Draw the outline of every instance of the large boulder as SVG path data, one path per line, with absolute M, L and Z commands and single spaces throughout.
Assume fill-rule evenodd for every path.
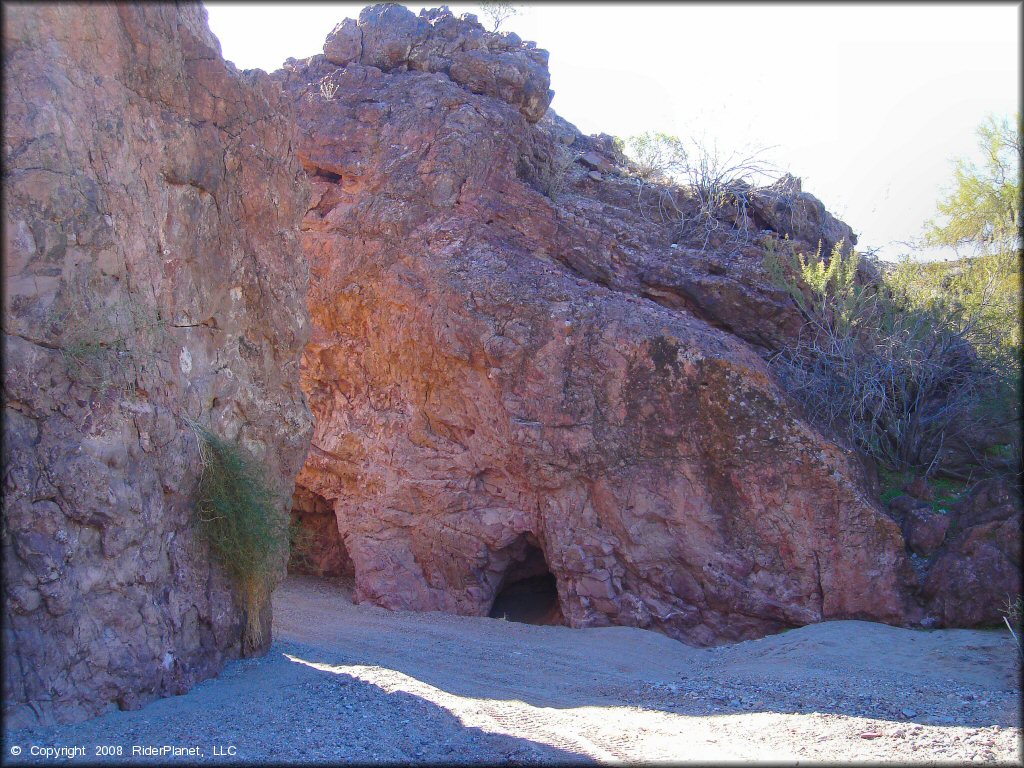
M 768 283 L 750 286 L 729 271 L 725 256 L 674 246 L 668 232 L 637 209 L 635 187 L 625 178 L 594 179 L 579 163 L 561 167 L 549 126 L 535 126 L 515 102 L 468 91 L 440 73 L 348 62 L 340 68 L 322 56 L 289 64 L 277 74 L 294 101 L 300 129 L 298 152 L 315 188 L 302 239 L 310 263 L 313 333 L 303 359 L 302 379 L 316 419 L 313 447 L 298 480 L 303 491 L 330 502 L 355 575 L 355 598 L 387 607 L 487 615 L 509 574 L 540 558 L 555 578 L 561 615 L 570 626 L 623 625 L 649 627 L 699 645 L 737 640 L 829 618 L 861 618 L 899 623 L 914 620 L 913 579 L 898 527 L 865 495 L 853 458 L 799 418 L 749 341 L 775 339 L 766 318 L 787 312 Z M 548 192 L 563 171 L 565 191 L 554 202 Z M 746 263 L 762 259 L 764 252 L 751 243 Z M 338 86 L 329 99 L 319 85 L 326 81 Z M 745 295 L 763 307 L 746 311 Z
M 201 469 L 197 441 L 184 419 L 199 421 L 227 440 L 237 440 L 266 467 L 270 486 L 287 499 L 307 448 L 312 422 L 298 383 L 298 361 L 308 334 L 308 271 L 295 237 L 309 191 L 293 152 L 294 128 L 278 89 L 264 74 L 241 74 L 223 62 L 200 4 L 19 4 L 4 10 L 4 532 L 4 714 L 7 727 L 83 719 L 112 707 L 135 708 L 150 697 L 182 693 L 197 681 L 217 673 L 227 658 L 261 649 L 239 647 L 243 617 L 231 583 L 195 530 L 192 498 Z
M 927 507 L 918 507 L 908 511 L 903 520 L 902 529 L 908 548 L 916 554 L 925 557 L 930 556 L 936 552 L 942 544 L 950 525 L 950 516 L 934 512 Z

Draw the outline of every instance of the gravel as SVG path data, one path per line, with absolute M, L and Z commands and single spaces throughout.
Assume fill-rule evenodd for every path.
M 828 622 L 753 641 L 711 649 L 694 649 L 655 633 L 630 628 L 568 629 L 436 613 L 414 614 L 351 604 L 349 583 L 293 577 L 275 595 L 275 642 L 266 657 L 230 662 L 218 678 L 201 683 L 186 695 L 156 701 L 137 711 L 114 711 L 84 723 L 5 732 L 5 763 L 13 765 L 55 762 L 30 750 L 82 746 L 89 761 L 105 764 L 262 764 L 371 763 L 416 764 L 764 761 L 775 762 L 1020 763 L 1019 661 L 1007 632 L 958 630 L 916 631 L 857 621 Z M 196 755 L 159 753 L 164 746 L 198 750 Z M 121 753 L 96 758 L 96 747 L 120 748 Z

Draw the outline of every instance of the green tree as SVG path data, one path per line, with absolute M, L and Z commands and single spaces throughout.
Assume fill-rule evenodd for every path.
M 937 205 L 939 216 L 926 224 L 925 240 L 930 245 L 951 247 L 955 249 L 972 246 L 980 253 L 993 254 L 1013 253 L 1019 248 L 1021 232 L 1021 191 L 1020 176 L 1022 160 L 1022 121 L 1019 113 L 1015 119 L 989 117 L 977 130 L 980 150 L 984 159 L 979 165 L 961 157 L 954 161 L 954 187 Z
M 967 315 L 978 319 L 971 340 L 979 351 L 991 358 L 1002 358 L 1011 380 L 1019 378 L 1020 316 L 1020 254 L 1022 227 L 1021 171 L 1022 165 L 1022 121 L 1019 113 L 1014 119 L 989 117 L 977 130 L 978 146 L 983 160 L 977 164 L 960 157 L 954 161 L 954 182 L 952 190 L 937 205 L 938 217 L 926 224 L 925 242 L 931 245 L 971 249 L 971 255 L 955 262 L 939 263 L 922 268 L 915 282 L 917 288 L 929 291 L 932 300 L 962 307 Z

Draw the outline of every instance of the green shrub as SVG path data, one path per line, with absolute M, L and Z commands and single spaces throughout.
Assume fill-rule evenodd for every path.
M 943 477 L 933 477 L 929 479 L 929 484 L 934 493 L 934 499 L 931 503 L 931 510 L 937 513 L 950 510 L 957 502 L 961 501 L 965 493 L 972 487 L 968 483 Z M 893 499 L 904 494 L 904 489 L 917 475 L 914 471 L 908 471 L 898 472 L 881 466 L 878 471 L 879 481 L 879 498 L 882 503 L 888 505 Z
M 1020 379 L 1021 305 L 1019 254 L 1007 253 L 975 256 L 958 260 L 920 263 L 905 259 L 888 271 L 888 281 L 900 286 L 916 305 L 943 312 L 950 322 L 966 328 L 972 344 L 981 355 L 998 367 L 1011 386 Z
M 999 364 L 1000 359 L 979 354 L 978 345 L 984 325 L 984 303 L 974 306 L 921 292 L 922 279 L 913 273 L 911 265 L 883 272 L 880 280 L 869 280 L 859 275 L 857 252 L 844 253 L 839 242 L 826 262 L 819 251 L 810 258 L 769 248 L 767 268 L 789 292 L 807 320 L 797 341 L 774 356 L 772 363 L 786 387 L 803 402 L 808 414 L 854 447 L 891 469 L 923 471 L 926 475 L 941 469 L 943 447 L 981 424 L 1017 417 L 1016 405 L 1007 400 L 1007 384 L 1016 374 Z
M 268 482 L 267 471 L 238 446 L 222 439 L 194 421 L 185 419 L 199 440 L 202 474 L 197 493 L 197 519 L 202 533 L 238 589 L 247 618 L 243 638 L 255 648 L 263 642 L 260 614 L 273 589 L 278 566 L 288 548 L 288 522 L 279 499 Z

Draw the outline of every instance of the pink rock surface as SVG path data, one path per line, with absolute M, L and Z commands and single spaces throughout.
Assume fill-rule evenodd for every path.
M 913 580 L 898 527 L 864 495 L 853 459 L 798 418 L 749 341 L 767 349 L 799 322 L 762 270 L 763 252 L 755 242 L 738 253 L 702 252 L 689 245 L 674 248 L 665 228 L 647 220 L 635 207 L 636 190 L 626 178 L 592 182 L 578 163 L 559 181 L 555 141 L 582 155 L 596 143 L 551 120 L 534 126 L 512 100 L 474 93 L 443 74 L 350 62 L 341 68 L 319 55 L 275 72 L 293 99 L 300 128 L 299 154 L 315 188 L 302 239 L 310 263 L 313 334 L 303 359 L 303 381 L 317 424 L 299 486 L 331 502 L 355 573 L 356 599 L 396 608 L 486 615 L 504 578 L 527 541 L 536 541 L 556 581 L 561 611 L 570 626 L 626 625 L 650 627 L 699 645 L 741 639 L 829 618 L 864 618 L 898 623 L 913 619 Z M 320 92 L 325 79 L 339 86 L 331 100 Z M 554 200 L 546 193 L 562 180 L 566 190 Z
M 1022 590 L 1021 555 L 1022 507 L 1020 493 L 1005 481 L 987 480 L 978 485 L 954 510 L 953 528 L 946 538 L 946 543 L 931 565 L 924 586 L 927 610 L 944 625 L 958 627 L 1001 626 L 1007 603 L 1020 596 Z
M 298 360 L 310 329 L 305 301 L 309 275 L 295 236 L 309 190 L 290 149 L 295 133 L 279 91 L 265 75 L 243 75 L 224 64 L 201 5 L 23 4 L 4 8 L 4 107 L 5 111 L 4 308 L 4 713 L 7 726 L 83 719 L 111 707 L 134 708 L 153 696 L 182 693 L 244 650 L 239 647 L 242 614 L 228 580 L 194 530 L 192 497 L 200 471 L 197 440 L 182 419 L 187 416 L 240 443 L 268 468 L 270 483 L 287 499 L 307 447 L 312 422 L 298 383 Z

